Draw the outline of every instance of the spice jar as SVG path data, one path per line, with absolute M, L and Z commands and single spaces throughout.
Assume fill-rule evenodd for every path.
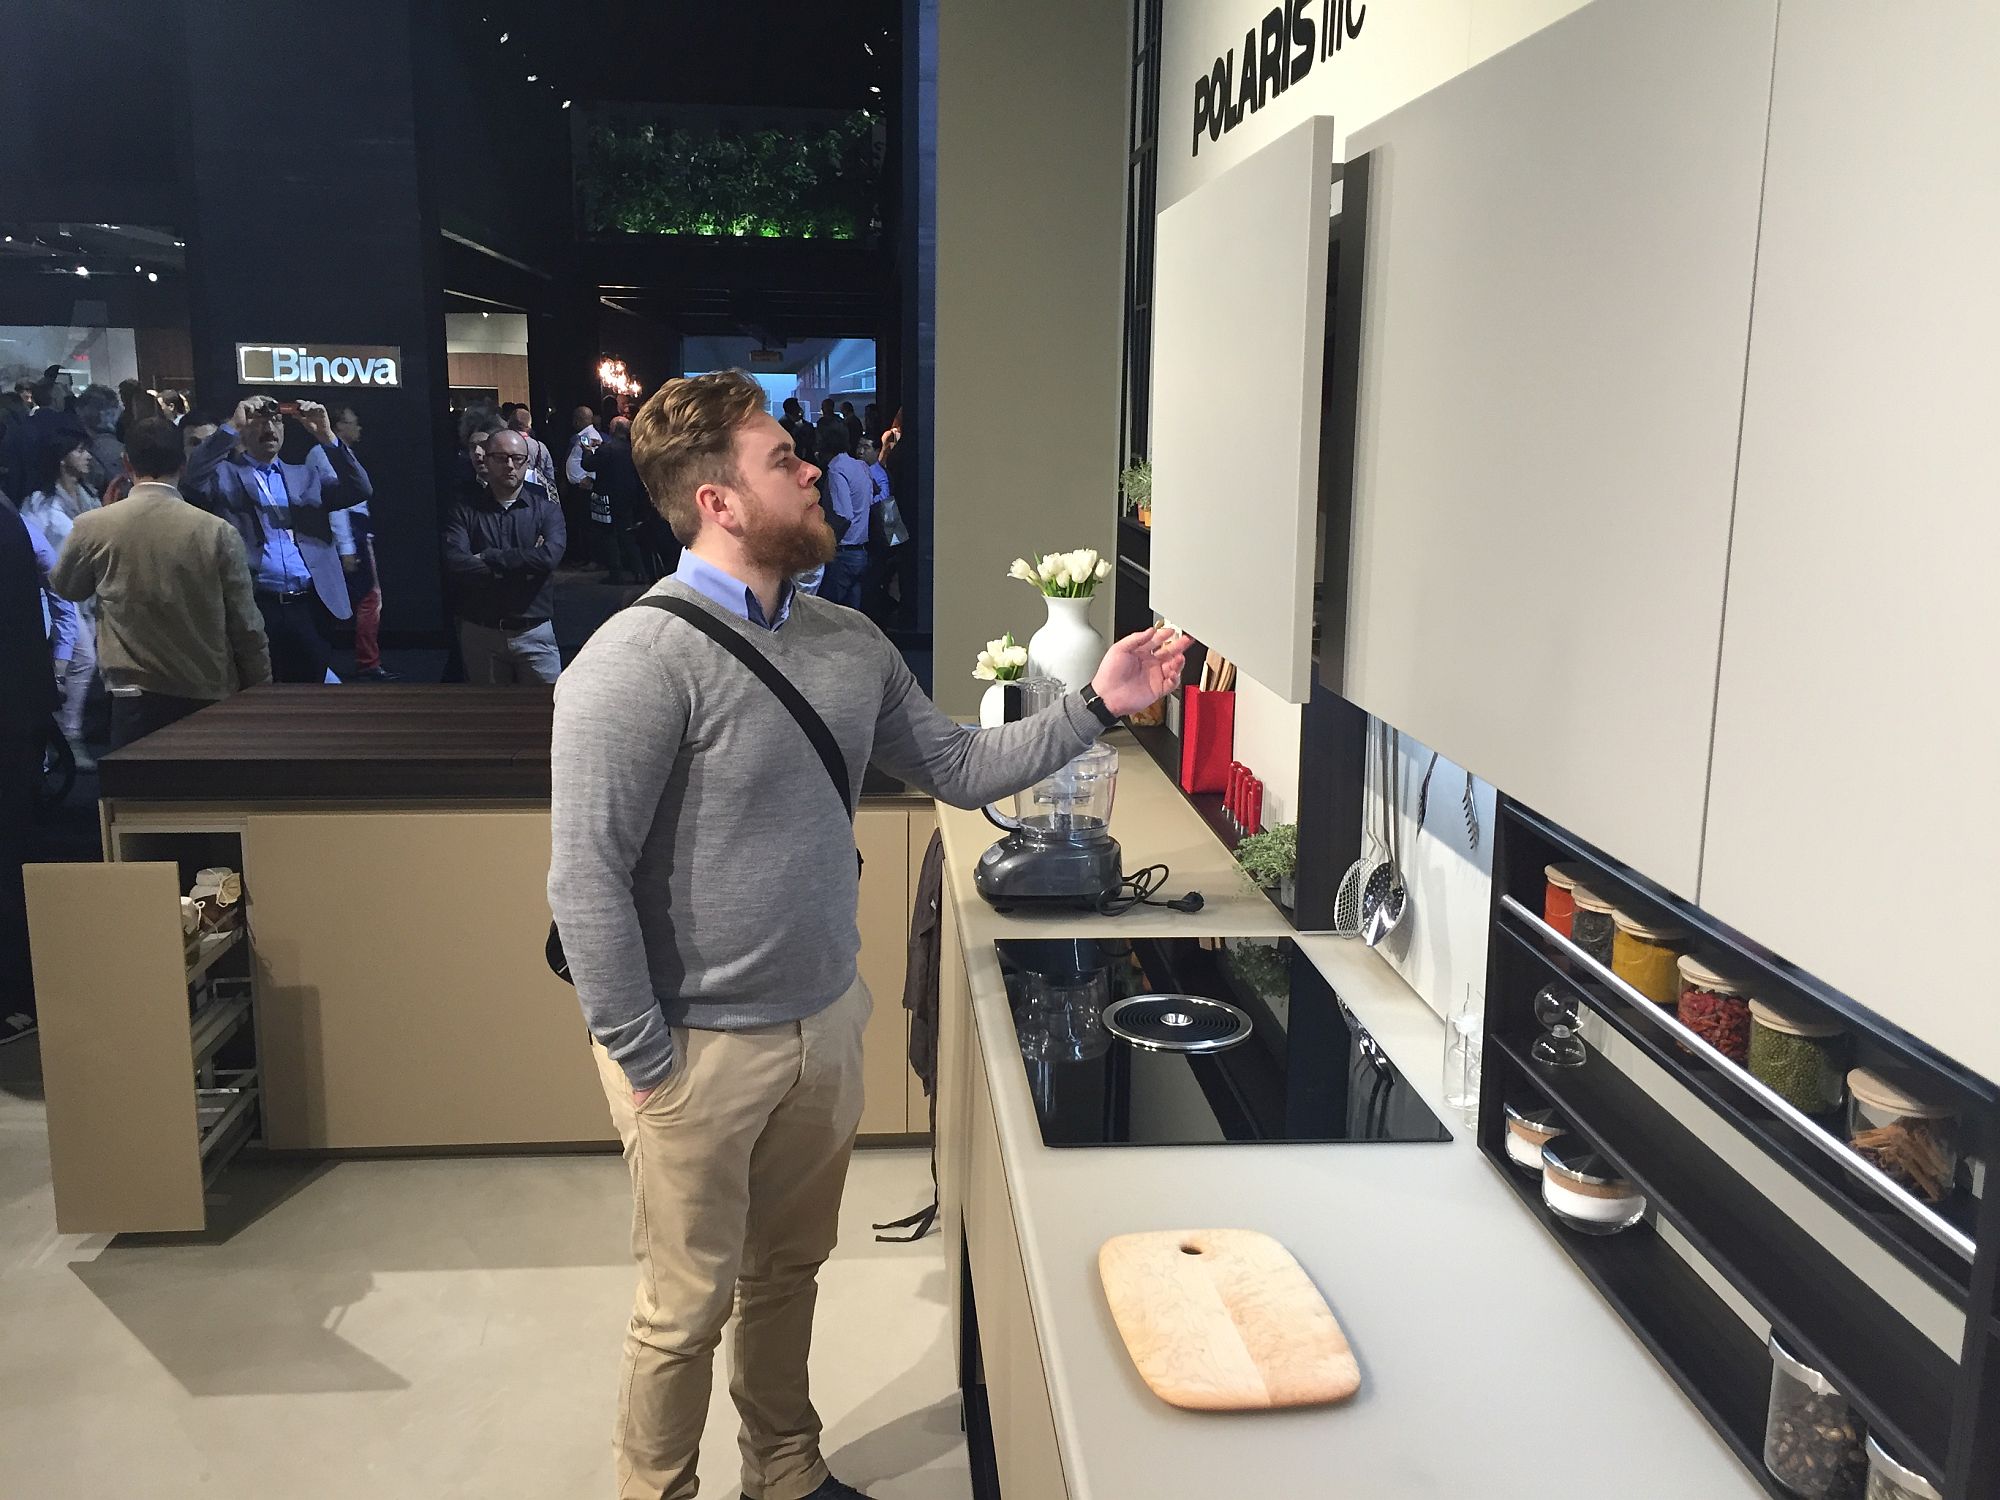
M 1613 906 L 1578 884 L 1573 891 L 1574 910 L 1570 935 L 1573 942 L 1586 953 L 1608 967 L 1612 963 L 1615 926 Z
M 1838 1109 L 1842 1099 L 1848 1039 L 1838 1026 L 1791 1018 L 1762 1001 L 1752 1001 L 1748 1063 L 1753 1075 L 1805 1114 L 1826 1114 Z
M 1542 1157 L 1544 1203 L 1557 1218 L 1575 1231 L 1596 1235 L 1617 1234 L 1642 1220 L 1648 1201 L 1617 1168 L 1576 1135 L 1564 1135 L 1544 1145 Z
M 1656 1004 L 1669 1007 L 1675 1003 L 1678 987 L 1676 963 L 1679 955 L 1675 945 L 1685 940 L 1684 934 L 1674 929 L 1657 927 L 1621 911 L 1614 911 L 1614 936 L 1611 966 L 1614 973 Z
M 1537 1174 L 1543 1170 L 1542 1148 L 1551 1140 L 1565 1133 L 1567 1127 L 1555 1110 L 1547 1109 L 1534 1109 L 1510 1103 L 1505 1106 L 1507 1155 L 1513 1163 Z
M 1941 1500 L 1939 1489 L 1923 1476 L 1912 1470 L 1892 1456 L 1874 1435 L 1869 1435 L 1865 1445 L 1868 1468 L 1866 1500 Z
M 1684 955 L 1676 962 L 1680 981 L 1677 1011 L 1681 1023 L 1739 1066 L 1748 1060 L 1750 1025 L 1750 1004 L 1743 986 L 1721 976 L 1691 956 Z
M 1843 1394 L 1826 1377 L 1794 1356 L 1773 1332 L 1769 1345 L 1773 1371 L 1764 1453 L 1765 1467 L 1786 1489 L 1803 1500 L 1862 1500 L 1866 1478 L 1865 1428 Z
M 1551 864 L 1545 867 L 1544 921 L 1564 938 L 1572 936 L 1572 924 L 1575 908 L 1574 896 L 1581 866 L 1573 864 Z
M 1901 1077 L 1858 1068 L 1846 1075 L 1849 1090 L 1848 1137 L 1854 1149 L 1890 1176 L 1933 1204 L 1941 1201 L 1951 1192 L 1958 1167 L 1958 1128 L 1951 1108 L 1923 1100 Z

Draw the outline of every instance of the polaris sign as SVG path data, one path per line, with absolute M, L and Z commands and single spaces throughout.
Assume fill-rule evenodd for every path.
M 392 346 L 328 346 L 237 344 L 238 377 L 243 384 L 400 387 L 401 348 Z

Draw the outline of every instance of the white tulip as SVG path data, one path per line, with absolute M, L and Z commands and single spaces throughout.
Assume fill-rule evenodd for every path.
M 1007 643 L 1004 638 L 991 640 L 986 643 L 985 651 L 981 653 L 983 658 L 990 658 L 997 662 L 1007 648 Z
M 1019 668 L 1025 668 L 1028 661 L 1028 652 L 1025 646 L 1016 645 L 1007 648 L 1001 659 L 1003 665 Z
M 997 673 L 994 667 L 982 660 L 974 669 L 973 675 L 977 680 L 988 681 L 997 680 Z
M 1035 566 L 1025 559 L 1018 558 L 1010 565 L 1008 578 L 1035 583 L 1039 581 Z
M 1107 560 L 1099 560 L 1095 570 L 1095 579 L 1100 582 L 1108 578 L 1112 570 L 1112 564 Z
M 1054 580 L 1058 570 L 1062 565 L 1063 559 L 1058 555 L 1051 554 L 1040 559 L 1038 566 L 1038 573 L 1040 581 L 1046 583 Z

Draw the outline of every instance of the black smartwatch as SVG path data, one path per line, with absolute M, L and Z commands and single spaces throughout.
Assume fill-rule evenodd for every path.
M 1080 695 L 1086 708 L 1092 713 L 1107 730 L 1114 728 L 1119 724 L 1119 716 L 1113 713 L 1104 703 L 1092 684 L 1087 684 L 1081 691 Z

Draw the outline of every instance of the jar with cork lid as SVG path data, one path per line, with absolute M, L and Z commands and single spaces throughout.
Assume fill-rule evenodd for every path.
M 1677 948 L 1685 942 L 1685 935 L 1676 929 L 1660 926 L 1620 910 L 1613 912 L 1614 936 L 1611 966 L 1614 973 L 1648 999 L 1661 1006 L 1674 1006 L 1678 994 Z
M 1789 1013 L 1763 1001 L 1752 1001 L 1748 1061 L 1751 1073 L 1797 1109 L 1811 1116 L 1836 1112 L 1842 1103 L 1850 1040 L 1837 1024 L 1814 1021 Z
M 1748 1061 L 1751 1016 L 1746 986 L 1715 971 L 1691 955 L 1682 955 L 1676 963 L 1680 981 L 1676 1012 L 1681 1023 L 1734 1063 L 1742 1065 Z
M 1573 888 L 1574 910 L 1570 938 L 1577 946 L 1607 968 L 1612 964 L 1615 929 L 1614 906 L 1579 884 Z
M 1929 1202 L 1938 1204 L 1952 1191 L 1959 1161 L 1958 1124 L 1952 1107 L 1922 1098 L 1920 1090 L 1901 1075 L 1882 1070 L 1855 1069 L 1848 1073 L 1848 1139 L 1853 1148 L 1887 1174 Z

